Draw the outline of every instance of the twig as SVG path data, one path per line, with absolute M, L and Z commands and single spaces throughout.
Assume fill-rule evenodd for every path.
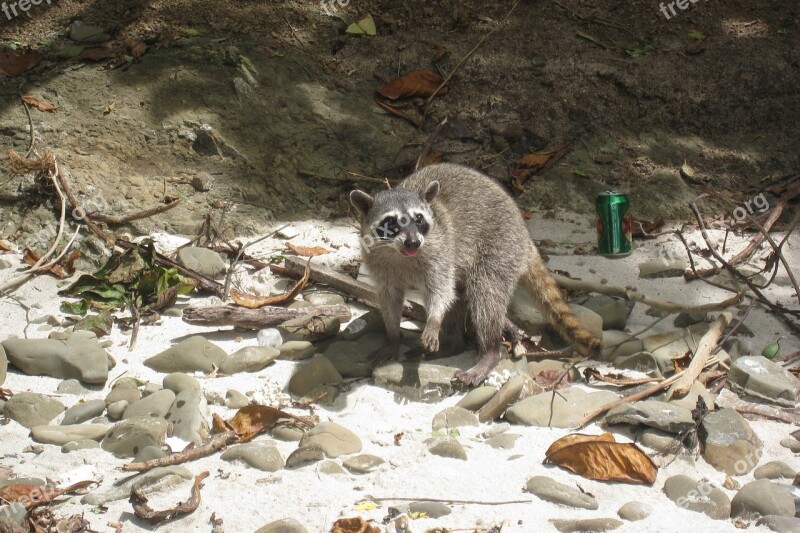
M 508 12 L 499 24 L 483 37 L 479 41 L 455 66 L 448 75 L 432 94 L 428 97 L 423 110 L 420 126 L 421 127 L 427 116 L 429 107 L 432 101 L 458 70 L 483 44 L 491 36 L 506 22 L 516 8 L 519 3 L 519 0 L 517 0 L 512 6 Z
M 414 169 L 415 171 L 419 169 L 420 165 L 425 159 L 428 155 L 433 143 L 438 136 L 442 128 L 446 125 L 448 119 L 446 116 L 433 130 L 424 144 L 420 154 L 416 162 Z
M 19 88 L 19 93 L 20 99 L 24 107 L 27 117 L 29 126 L 29 130 L 30 138 L 28 147 L 25 155 L 25 159 L 29 158 L 33 150 L 35 139 L 35 132 L 33 124 L 32 117 L 29 107 L 27 103 L 23 98 L 22 89 L 24 85 L 24 81 Z
M 184 451 L 172 454 L 164 457 L 142 462 L 125 464 L 120 468 L 124 471 L 146 471 L 156 467 L 177 465 L 210 455 L 238 440 L 237 432 L 233 431 L 227 431 L 227 432 L 216 434 L 202 444 Z
M 727 326 L 732 321 L 732 314 L 729 312 L 723 312 L 716 319 L 697 345 L 694 356 L 682 377 L 673 384 L 667 392 L 666 399 L 668 401 L 674 396 L 682 397 L 687 394 L 705 366 L 707 360 L 719 345 L 718 340 L 722 335 Z
M 72 192 L 68 182 L 60 168 L 56 162 L 56 175 L 73 209 L 73 213 L 82 214 L 85 220 L 85 222 L 90 231 L 109 245 L 113 245 L 115 238 L 99 228 L 91 219 L 81 205 L 77 198 Z
M 297 170 L 298 175 L 306 177 L 331 181 L 357 182 L 358 181 L 383 184 L 384 183 L 384 179 L 367 176 L 352 172 L 347 172 L 349 177 L 345 177 L 321 175 L 313 172 L 302 169 Z
M 134 213 L 126 215 L 110 215 L 96 212 L 86 213 L 86 216 L 98 221 L 110 224 L 122 224 L 156 215 L 172 209 L 180 204 L 180 198 L 169 203 L 157 206 Z

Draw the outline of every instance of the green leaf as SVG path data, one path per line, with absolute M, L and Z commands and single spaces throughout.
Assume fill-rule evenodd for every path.
M 102 311 L 99 314 L 87 317 L 80 321 L 74 325 L 74 330 L 88 330 L 94 332 L 99 337 L 110 334 L 113 323 L 113 316 L 107 311 Z
M 88 311 L 90 307 L 90 303 L 88 299 L 83 299 L 76 302 L 70 302 L 66 301 L 62 302 L 61 307 L 62 311 L 72 314 L 81 315 L 85 315 Z
M 185 28 L 180 31 L 181 35 L 185 37 L 198 37 L 206 35 L 206 32 L 203 30 L 191 28 Z
M 374 20 L 371 14 L 368 14 L 362 19 L 352 24 L 346 29 L 346 33 L 361 36 L 367 35 L 372 36 L 376 36 L 376 28 Z
M 84 47 L 79 45 L 69 46 L 70 47 L 63 48 L 56 53 L 56 57 L 62 59 L 68 59 L 76 56 L 83 52 Z
M 706 37 L 705 36 L 702 32 L 695 30 L 688 32 L 688 36 L 693 39 L 698 40 L 703 39 Z
M 634 58 L 641 57 L 645 56 L 649 54 L 654 50 L 653 46 L 648 44 L 648 45 L 638 48 L 628 48 L 624 50 L 629 56 Z

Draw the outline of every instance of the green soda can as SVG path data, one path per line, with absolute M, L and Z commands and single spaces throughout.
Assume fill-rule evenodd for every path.
M 626 194 L 618 191 L 606 191 L 598 196 L 596 201 L 598 244 L 598 254 L 609 257 L 623 257 L 629 255 L 632 251 L 632 219 L 629 210 L 629 202 Z

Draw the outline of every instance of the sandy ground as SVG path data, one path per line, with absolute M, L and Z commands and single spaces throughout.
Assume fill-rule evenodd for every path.
M 424 442 L 430 436 L 432 416 L 461 399 L 459 394 L 434 405 L 410 402 L 363 380 L 341 395 L 332 407 L 317 410 L 322 420 L 335 421 L 360 435 L 364 453 L 376 454 L 388 461 L 374 473 L 333 477 L 318 473 L 316 464 L 270 474 L 220 460 L 218 454 L 186 465 L 195 475 L 208 469 L 200 507 L 192 515 L 157 528 L 163 532 L 209 531 L 212 512 L 222 518 L 227 532 L 252 531 L 271 521 L 286 517 L 296 518 L 311 532 L 326 532 L 338 517 L 362 516 L 379 520 L 387 514 L 386 506 L 367 512 L 356 511 L 354 504 L 366 495 L 381 497 L 448 498 L 468 500 L 530 500 L 530 503 L 505 505 L 452 505 L 453 513 L 445 518 L 412 520 L 412 530 L 417 532 L 436 527 L 458 528 L 493 527 L 508 519 L 508 532 L 556 531 L 547 520 L 557 518 L 615 517 L 620 505 L 632 500 L 648 503 L 653 513 L 644 521 L 624 524 L 617 532 L 696 531 L 736 531 L 731 522 L 714 520 L 676 506 L 661 491 L 667 477 L 683 473 L 721 486 L 725 476 L 700 459 L 682 457 L 661 469 L 654 487 L 595 482 L 542 463 L 546 448 L 569 430 L 512 426 L 511 432 L 522 435 L 512 450 L 494 449 L 474 438 L 489 427 L 462 428 L 460 438 L 470 458 L 466 462 L 429 455 Z M 663 238 L 642 245 L 628 258 L 613 260 L 592 256 L 552 254 L 550 266 L 588 280 L 607 279 L 610 285 L 632 285 L 654 297 L 689 303 L 704 303 L 728 297 L 722 291 L 699 283 L 688 285 L 681 279 L 638 280 L 637 264 L 675 250 L 683 254 L 677 241 Z M 26 429 L 13 422 L 0 428 L 0 462 L 18 475 L 62 479 L 75 469 L 91 467 L 103 490 L 125 475 L 117 468 L 123 463 L 104 452 L 83 450 L 64 455 L 57 446 L 49 446 L 39 455 L 22 452 L 31 442 Z M 159 326 L 142 327 L 136 348 L 130 353 L 127 348 L 128 337 L 115 328 L 110 351 L 118 363 L 111 376 L 125 375 L 160 383 L 164 376 L 144 367 L 140 362 L 191 334 L 201 333 L 230 353 L 244 346 L 256 344 L 255 333 L 190 326 L 178 318 L 165 317 Z M 311 221 L 294 225 L 301 231 L 292 243 L 338 247 L 336 254 L 322 257 L 325 263 L 343 264 L 358 256 L 356 231 L 348 224 Z M 528 478 L 540 473 L 579 487 L 596 496 L 601 508 L 596 511 L 575 510 L 542 501 L 521 490 Z M 561 214 L 543 221 L 537 213 L 532 222 L 534 238 L 555 241 L 563 253 L 567 244 L 593 243 L 593 220 L 583 215 Z M 79 504 L 79 497 L 69 497 L 52 507 L 59 514 L 83 513 L 97 531 L 114 531 L 108 523 L 123 522 L 122 532 L 153 529 L 134 518 L 128 501 L 111 502 L 102 514 Z M 285 386 L 297 363 L 280 361 L 259 373 L 200 380 L 205 390 L 223 394 L 231 387 L 243 392 L 261 389 L 271 381 Z M 31 307 L 29 319 L 51 314 L 61 317 L 56 280 L 42 276 L 20 288 L 13 297 Z M 792 429 L 777 422 L 755 421 L 751 425 L 764 443 L 762 462 L 781 459 L 798 469 L 800 461 L 779 443 Z M 752 340 L 756 350 L 781 335 L 790 335 L 782 344 L 788 352 L 800 349 L 800 343 L 774 318 L 755 308 L 747 323 L 756 335 Z M 44 337 L 48 334 L 37 323 L 26 327 L 26 313 L 16 301 L 0 299 L 0 321 L 3 339 L 12 336 Z M 11 369 L 4 386 L 16 392 L 31 391 L 52 394 L 69 407 L 79 398 L 55 394 L 59 379 L 26 376 Z M 150 497 L 151 506 L 158 509 L 189 497 L 190 484 Z M 768 294 L 788 304 L 793 293 L 782 271 Z M 630 331 L 637 331 L 652 321 L 637 304 L 628 324 Z M 283 248 L 284 239 L 267 239 L 252 253 L 264 257 Z M 800 236 L 787 242 L 786 255 L 791 265 L 800 264 Z M 464 367 L 472 362 L 470 353 L 443 362 Z M 248 285 L 274 282 L 264 273 L 249 277 Z M 277 442 L 284 458 L 296 448 L 296 442 Z M 228 419 L 234 412 L 214 405 L 209 409 Z M 86 399 L 104 398 L 108 388 L 93 391 Z M 163 246 L 176 245 L 176 238 L 159 237 Z M 14 268 L 0 271 L 0 282 L 14 274 Z M 671 319 L 662 322 L 654 331 L 669 330 Z M 405 433 L 400 446 L 394 446 L 394 434 Z M 735 478 L 742 484 L 752 480 L 751 474 Z M 600 429 L 591 425 L 584 432 L 597 433 Z M 16 254 L 4 254 L 6 260 L 15 261 Z M 200 298 L 192 297 L 191 304 L 202 303 Z M 767 530 L 753 526 L 750 531 Z

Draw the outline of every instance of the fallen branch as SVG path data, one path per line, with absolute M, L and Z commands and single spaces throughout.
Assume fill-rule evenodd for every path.
M 145 462 L 131 463 L 121 466 L 122 471 L 147 471 L 153 468 L 165 466 L 171 466 L 188 462 L 211 455 L 220 450 L 237 441 L 239 438 L 235 431 L 227 431 L 227 432 L 216 434 L 200 445 L 181 452 L 173 453 L 165 457 L 150 460 Z
M 698 344 L 693 358 L 680 379 L 675 382 L 666 393 L 666 400 L 668 401 L 674 396 L 683 397 L 687 394 L 705 366 L 708 359 L 713 353 L 718 346 L 718 341 L 727 326 L 732 320 L 732 313 L 723 311 L 711 325 L 709 329 L 703 336 Z
M 747 401 L 743 400 L 737 395 L 727 389 L 722 389 L 714 402 L 721 408 L 732 408 L 744 415 L 754 416 L 777 421 L 789 424 L 800 425 L 800 408 L 784 408 L 755 401 Z
M 147 497 L 136 488 L 132 489 L 130 500 L 134 510 L 135 515 L 139 518 L 145 520 L 154 525 L 181 515 L 192 513 L 198 508 L 201 500 L 200 490 L 202 487 L 202 481 L 209 476 L 209 471 L 204 471 L 197 475 L 195 478 L 190 497 L 188 500 L 179 503 L 172 508 L 156 511 L 149 507 Z
M 261 329 L 278 325 L 290 319 L 307 316 L 328 316 L 335 317 L 344 322 L 350 320 L 351 316 L 349 306 L 342 304 L 317 306 L 297 308 L 290 308 L 267 306 L 256 309 L 228 306 L 191 306 L 186 308 L 183 313 L 183 320 L 191 324 L 209 326 L 224 326 L 231 325 L 251 329 Z

